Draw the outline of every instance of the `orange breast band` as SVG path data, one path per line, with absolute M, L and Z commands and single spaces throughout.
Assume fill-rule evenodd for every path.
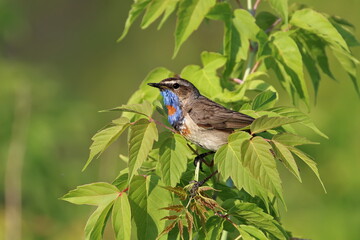
M 170 105 L 166 105 L 166 106 L 168 110 L 168 115 L 170 116 L 174 114 L 175 114 L 176 110 L 175 107 L 174 107 Z

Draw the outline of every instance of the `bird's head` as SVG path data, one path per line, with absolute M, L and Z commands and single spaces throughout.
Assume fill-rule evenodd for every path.
M 166 102 L 166 98 L 173 97 L 174 97 L 174 94 L 182 104 L 186 103 L 189 100 L 197 98 L 201 95 L 200 94 L 197 88 L 190 82 L 184 79 L 180 78 L 167 78 L 158 83 L 149 83 L 147 84 L 153 87 L 159 88 Z

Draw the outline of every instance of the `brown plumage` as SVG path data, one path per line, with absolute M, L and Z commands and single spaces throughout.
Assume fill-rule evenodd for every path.
M 149 85 L 160 89 L 164 98 L 164 103 L 168 109 L 179 109 L 174 112 L 168 112 L 170 124 L 181 134 L 190 141 L 212 151 L 216 151 L 221 146 L 227 143 L 227 138 L 234 130 L 243 128 L 251 124 L 255 120 L 252 117 L 226 108 L 200 94 L 199 90 L 191 83 L 185 79 L 177 78 L 170 78 L 162 80 L 160 83 L 150 83 Z

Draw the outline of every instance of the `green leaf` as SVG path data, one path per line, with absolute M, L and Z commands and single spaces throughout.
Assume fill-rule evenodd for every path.
M 167 5 L 162 19 L 158 27 L 158 30 L 161 29 L 161 28 L 165 22 L 169 17 L 176 9 L 177 5 L 179 1 L 180 0 L 169 0 L 168 4 Z
M 174 134 L 165 140 L 160 149 L 160 161 L 161 167 L 160 165 L 162 175 L 162 179 L 165 185 L 176 186 L 177 183 L 179 183 L 181 175 L 185 171 L 187 167 L 187 163 L 190 153 L 186 140 L 182 136 L 178 134 Z
M 200 239 L 212 240 L 216 240 L 221 239 L 221 235 L 223 230 L 224 219 L 221 218 L 217 216 L 211 216 L 207 221 L 205 227 L 206 231 L 206 235 L 204 231 L 200 231 L 200 233 L 204 233 L 204 236 L 199 236 L 202 238 Z
M 180 47 L 193 32 L 198 28 L 208 12 L 215 5 L 216 1 L 214 0 L 184 0 L 180 1 L 178 13 L 178 20 L 175 32 L 175 43 L 174 58 L 178 52 Z
M 297 95 L 309 106 L 309 96 L 308 91 L 304 77 L 303 70 L 303 63 L 301 54 L 295 41 L 290 37 L 288 32 L 277 32 L 272 35 L 273 40 L 272 42 L 275 49 L 274 54 L 275 52 L 274 58 L 280 62 L 283 65 L 286 72 L 291 78 L 291 84 L 295 89 Z M 294 95 L 287 89 L 286 90 L 290 93 L 288 94 Z
M 225 23 L 226 29 L 224 40 L 224 53 L 227 57 L 228 61 L 227 62 L 224 73 L 224 77 L 228 77 L 234 69 L 235 65 L 241 61 L 247 59 L 250 45 L 250 40 L 257 40 L 256 36 L 259 33 L 260 29 L 255 22 L 255 18 L 247 11 L 242 9 L 238 9 L 234 11 L 234 17 L 229 23 L 228 19 Z
M 244 141 L 250 139 L 251 136 L 245 132 L 241 131 L 232 134 L 229 136 L 228 143 L 220 148 L 216 153 L 214 157 L 214 163 L 218 166 L 218 170 L 223 180 L 226 181 L 230 176 L 233 181 L 235 186 L 239 189 L 243 189 L 251 195 L 254 196 L 258 196 L 266 202 L 267 198 L 267 194 L 265 189 L 261 186 L 258 180 L 251 174 L 250 170 L 243 165 L 244 156 L 241 151 L 241 146 L 243 145 Z
M 330 44 L 341 48 L 347 51 L 350 51 L 345 41 L 336 29 L 329 21 L 325 16 L 311 9 L 303 9 L 295 12 L 292 16 L 291 21 L 290 19 L 290 24 L 310 32 L 314 34 L 323 39 Z
M 158 141 L 158 132 L 156 126 L 156 124 L 145 119 L 139 119 L 135 124 L 130 126 L 129 147 L 129 183 L 132 178 L 137 172 L 137 171 L 141 166 L 148 156 L 149 153 L 152 148 L 154 141 Z
M 111 111 L 121 111 L 134 113 L 142 115 L 147 117 L 151 117 L 153 110 L 152 106 L 148 101 L 144 101 L 144 102 L 140 104 L 136 104 L 124 105 L 107 110 L 102 111 L 104 112 Z
M 251 240 L 255 238 L 257 240 L 268 240 L 270 239 L 266 237 L 262 231 L 255 227 L 250 225 L 239 225 L 239 230 L 242 236 L 248 236 L 248 238 L 244 238 L 244 240 Z
M 257 95 L 254 99 L 252 103 L 252 109 L 257 111 L 262 110 L 273 107 L 277 99 L 277 95 L 275 92 L 268 90 L 269 91 L 265 91 Z
M 85 229 L 85 239 L 88 240 L 101 240 L 106 224 L 109 214 L 110 216 L 110 211 L 113 205 L 113 201 L 107 204 L 101 205 L 100 205 L 93 213 L 89 218 L 86 224 Z
M 175 7 L 176 5 L 176 1 L 172 0 L 151 0 L 151 3 L 147 5 L 146 11 L 142 20 L 141 27 L 143 29 L 147 28 L 151 24 L 157 19 L 160 17 L 163 12 L 167 9 L 168 5 L 175 3 Z
M 113 228 L 115 232 L 116 239 L 121 240 L 130 240 L 131 238 L 131 210 L 127 194 L 125 193 L 121 193 L 117 198 L 114 203 L 113 209 L 112 212 L 112 222 Z
M 124 117 L 121 117 L 121 118 L 114 120 L 111 125 L 104 129 L 96 133 L 92 138 L 93 142 L 91 146 L 90 147 L 90 154 L 88 159 L 85 165 L 82 170 L 83 172 L 95 157 L 99 157 L 113 142 L 117 140 L 120 135 L 127 129 L 130 124 L 128 119 Z
M 75 189 L 64 195 L 61 199 L 69 202 L 75 204 L 81 205 L 83 204 L 99 206 L 105 205 L 115 200 L 119 193 L 119 190 L 114 186 L 108 183 L 102 182 L 87 184 L 79 186 Z
M 243 143 L 241 151 L 244 156 L 243 165 L 249 168 L 250 171 L 255 178 L 259 180 L 259 181 L 262 186 L 270 191 L 276 196 L 284 203 L 282 192 L 281 182 L 279 174 L 276 167 L 276 163 L 274 157 L 271 152 L 271 145 L 262 138 L 257 136 L 251 139 L 252 140 L 247 140 Z
M 290 150 L 302 160 L 306 163 L 315 174 L 320 182 L 326 194 L 326 189 L 320 177 L 320 175 L 318 171 L 316 162 L 312 161 L 314 160 L 309 157 L 311 156 L 309 156 L 300 150 L 294 147 L 289 147 Z
M 187 66 L 182 70 L 181 75 L 184 78 L 190 81 L 200 90 L 203 95 L 213 98 L 217 95 L 222 92 L 222 88 L 220 83 L 220 79 L 217 75 L 216 70 L 223 66 L 226 62 L 226 58 L 220 54 L 216 53 L 208 52 L 203 52 L 201 55 L 202 62 L 204 67 L 200 69 L 200 66 L 195 65 L 191 65 Z
M 131 9 L 129 12 L 125 25 L 124 29 L 122 34 L 118 40 L 118 42 L 122 40 L 127 34 L 131 26 L 136 19 L 142 12 L 150 2 L 152 0 L 135 0 L 132 6 L 131 5 Z
M 295 146 L 309 144 L 318 144 L 320 143 L 310 141 L 304 137 L 300 136 L 290 133 L 280 133 L 274 136 L 273 136 L 272 140 L 276 141 L 282 144 L 289 146 Z
M 251 133 L 254 134 L 266 131 L 277 127 L 291 123 L 298 122 L 298 121 L 299 120 L 290 118 L 282 117 L 269 117 L 266 115 L 264 116 L 263 116 L 254 120 L 252 124 L 250 126 Z
M 323 72 L 329 76 L 330 78 L 334 79 L 334 77 L 330 70 L 330 69 L 326 52 L 326 50 L 327 42 L 320 38 L 316 35 L 303 30 L 300 30 L 296 32 L 296 37 L 306 49 L 307 54 L 309 54 L 312 59 L 316 60 L 317 63 Z
M 239 219 L 243 221 L 249 226 L 253 226 L 262 230 L 270 234 L 277 239 L 285 240 L 288 239 L 278 223 L 272 216 L 266 213 L 254 203 L 241 202 L 240 200 L 234 199 L 230 199 L 225 201 L 221 206 L 228 210 L 228 214 L 232 215 Z M 240 228 L 245 229 L 253 235 L 257 235 L 262 237 L 262 235 L 252 229 L 248 228 L 243 228 L 243 226 Z
M 288 24 L 288 0 L 269 0 L 269 2 L 272 8 L 280 15 L 282 19 L 285 23 L 286 24 Z
M 317 128 L 309 116 L 301 112 L 297 109 L 293 107 L 276 107 L 269 110 L 271 111 L 279 114 L 282 116 L 297 120 L 298 123 L 299 121 L 299 124 L 303 125 L 309 128 L 315 132 L 317 134 L 327 139 L 329 138 Z M 289 129 L 285 129 L 288 131 L 289 131 Z
M 170 204 L 172 200 L 168 191 L 160 187 L 163 183 L 159 181 L 159 177 L 155 176 L 135 176 L 132 181 L 130 185 L 129 200 L 131 208 L 131 213 L 134 221 L 137 227 L 137 238 L 133 239 L 155 239 L 164 228 L 165 226 L 165 221 L 161 221 L 162 218 L 168 215 L 169 211 L 159 210 L 159 209 Z
M 352 56 L 351 55 L 351 54 L 346 51 L 345 51 L 342 49 L 331 47 L 333 51 L 333 53 L 344 69 L 348 74 L 353 84 L 358 95 L 360 96 L 360 92 L 359 87 L 357 81 L 357 64 L 359 64 L 359 61 Z
M 275 154 L 279 160 L 280 159 L 283 164 L 288 168 L 291 173 L 293 173 L 296 178 L 301 182 L 302 182 L 299 171 L 298 167 L 292 154 L 288 148 L 288 147 L 279 142 L 273 140 L 272 142 L 274 147 L 275 153 Z
M 344 22 L 344 19 L 341 19 L 333 16 L 329 18 L 329 19 L 334 27 L 335 27 L 340 34 L 342 36 L 349 47 L 353 47 L 360 46 L 360 42 L 359 41 L 355 36 L 347 27 L 355 27 L 350 25 L 349 26 L 348 22 Z
M 269 12 L 263 11 L 256 14 L 256 23 L 261 29 L 265 31 L 269 29 L 275 22 L 278 18 L 278 17 Z

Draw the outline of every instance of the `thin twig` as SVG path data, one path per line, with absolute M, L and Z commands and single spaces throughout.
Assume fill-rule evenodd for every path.
M 282 20 L 281 18 L 278 18 L 269 28 L 264 31 L 267 33 L 268 33 L 272 31 Z
M 257 9 L 261 1 L 262 0 L 257 0 L 254 5 L 253 8 L 254 13 Z
M 179 133 L 177 131 L 167 126 L 161 122 L 156 120 L 152 118 L 149 119 L 149 120 L 154 122 L 158 125 L 160 125 L 169 130 L 173 132 L 174 133 Z
M 254 73 L 255 72 L 256 72 L 259 67 L 261 63 L 261 61 L 257 61 L 254 65 L 252 69 L 251 70 L 250 74 Z

